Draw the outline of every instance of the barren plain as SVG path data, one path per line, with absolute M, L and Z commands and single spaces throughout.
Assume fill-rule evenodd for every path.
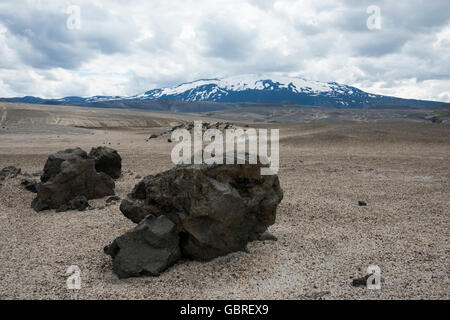
M 280 128 L 280 181 L 285 195 L 278 209 L 276 223 L 268 229 L 279 241 L 250 242 L 247 252 L 237 252 L 208 262 L 182 261 L 158 277 L 144 277 L 119 280 L 112 271 L 111 259 L 103 253 L 103 247 L 134 225 L 120 213 L 119 203 L 107 206 L 104 199 L 90 200 L 94 210 L 65 212 L 45 211 L 37 213 L 29 206 L 35 195 L 23 189 L 20 184 L 22 176 L 5 179 L 0 187 L 0 299 L 345 299 L 450 299 L 450 209 L 450 125 L 402 121 L 328 123 L 324 122 L 292 123 L 242 122 L 242 117 L 232 123 L 260 128 Z M 22 173 L 32 174 L 42 170 L 48 155 L 57 151 L 78 146 L 88 151 L 91 147 L 106 145 L 118 150 L 123 160 L 123 176 L 116 181 L 116 194 L 123 198 L 143 176 L 172 168 L 170 153 L 174 144 L 161 137 L 146 141 L 151 134 L 164 131 L 173 121 L 188 121 L 200 116 L 114 109 L 95 109 L 1 103 L 0 108 L 0 168 L 12 165 L 22 168 Z M 384 282 L 380 290 L 352 287 L 352 279 L 364 276 L 369 265 L 379 265 Z M 81 271 L 81 290 L 67 290 L 67 267 L 77 265 Z M 365 201 L 368 206 L 359 206 L 357 201 Z

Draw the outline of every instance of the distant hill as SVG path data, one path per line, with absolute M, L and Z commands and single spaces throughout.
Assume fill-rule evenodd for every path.
M 357 88 L 332 82 L 328 83 L 288 77 L 244 75 L 219 79 L 204 79 L 178 85 L 173 87 L 153 89 L 137 95 L 126 97 L 117 96 L 67 97 L 59 99 L 45 99 L 37 97 L 9 98 L 0 99 L 0 101 L 84 106 L 108 108 L 131 108 L 179 112 L 200 112 L 238 108 L 249 106 L 265 106 L 278 107 L 282 106 L 301 107 L 354 108 L 358 109 L 377 108 L 431 108 L 445 104 L 441 102 L 407 99 L 378 95 L 365 92 Z

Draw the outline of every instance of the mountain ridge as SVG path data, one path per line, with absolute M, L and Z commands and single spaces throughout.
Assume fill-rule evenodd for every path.
M 152 109 L 158 102 L 169 101 L 174 105 L 173 101 L 179 101 L 179 106 L 188 105 L 189 111 L 208 111 L 212 108 L 194 108 L 194 105 L 204 104 L 202 107 L 212 104 L 214 110 L 220 110 L 220 104 L 223 108 L 232 107 L 228 104 L 257 103 L 271 103 L 276 107 L 282 104 L 290 104 L 302 106 L 337 108 L 370 108 L 387 106 L 391 107 L 428 108 L 446 104 L 443 102 L 400 98 L 368 93 L 355 87 L 331 82 L 312 81 L 297 77 L 248 75 L 235 76 L 222 78 L 203 79 L 182 83 L 176 86 L 152 89 L 136 95 L 128 96 L 101 96 L 83 97 L 71 96 L 58 99 L 45 99 L 37 97 L 9 98 L 0 99 L 0 101 L 23 102 L 30 103 L 93 106 L 113 107 L 118 105 L 123 108 L 131 108 Z M 183 107 L 175 110 L 168 110 L 183 112 Z

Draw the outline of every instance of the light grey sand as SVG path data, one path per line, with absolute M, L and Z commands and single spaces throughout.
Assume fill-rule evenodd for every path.
M 391 124 L 303 125 L 281 125 L 280 159 L 281 165 L 279 177 L 286 196 L 279 207 L 276 223 L 269 230 L 280 239 L 276 242 L 255 242 L 248 245 L 248 252 L 239 252 L 207 262 L 181 261 L 157 278 L 149 277 L 120 280 L 113 274 L 110 258 L 103 253 L 104 246 L 134 225 L 120 213 L 119 204 L 90 211 L 57 213 L 53 211 L 35 212 L 29 207 L 34 195 L 22 189 L 19 178 L 5 180 L 0 189 L 0 299 L 7 299 L 253 299 L 311 299 L 325 291 L 324 299 L 412 299 L 449 299 L 450 173 L 450 127 L 442 124 Z M 42 170 L 48 154 L 67 148 L 79 146 L 89 151 L 91 147 L 110 143 L 122 155 L 124 174 L 116 183 L 116 193 L 124 198 L 137 181 L 136 175 L 154 174 L 172 167 L 170 153 L 172 146 L 165 137 L 144 142 L 154 129 L 149 128 L 81 129 L 55 126 L 57 131 L 34 130 L 30 127 L 0 132 L 0 168 L 10 165 L 21 167 L 24 172 L 31 173 Z M 363 276 L 368 266 L 373 264 L 378 265 L 385 280 L 381 290 L 351 287 L 351 278 Z M 66 270 L 72 264 L 81 268 L 81 290 L 68 290 L 66 286 Z M 89 201 L 94 206 L 104 205 L 105 199 Z M 367 201 L 368 207 L 358 207 L 358 200 Z M 13 128 L 15 123 L 9 122 L 6 126 Z

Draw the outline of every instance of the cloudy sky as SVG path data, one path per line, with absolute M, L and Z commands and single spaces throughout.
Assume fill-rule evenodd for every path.
M 412 98 L 450 101 L 450 1 L 446 0 L 368 0 L 337 1 L 333 0 L 179 0 L 0 0 L 0 97 L 32 95 L 44 97 L 107 95 L 130 95 L 158 87 L 173 85 L 202 78 L 212 78 L 251 73 L 263 74 L 272 73 L 303 77 L 309 79 L 353 85 L 370 92 Z

